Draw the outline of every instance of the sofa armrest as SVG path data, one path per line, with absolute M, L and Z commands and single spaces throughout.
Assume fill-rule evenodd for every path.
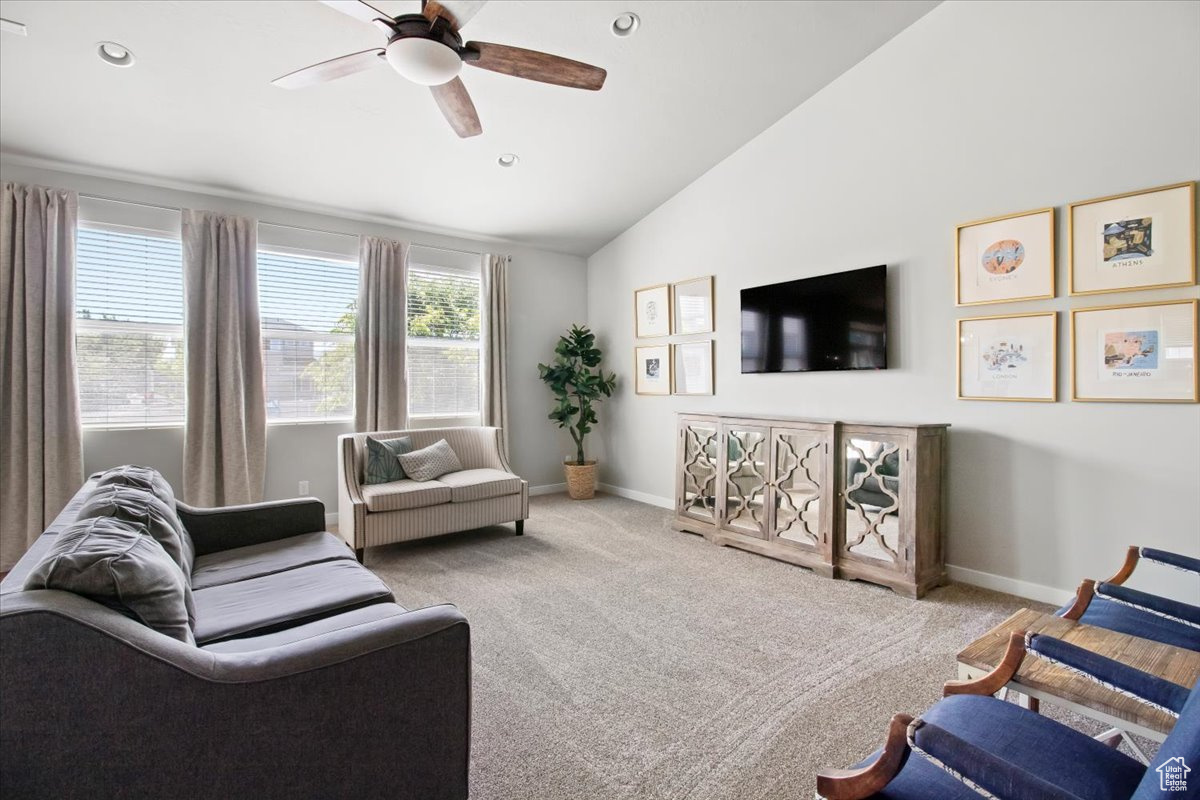
M 6 712 L 0 718 L 0 783 L 19 796 L 88 797 L 89 787 L 78 775 L 103 773 L 106 785 L 121 786 L 130 797 L 391 797 L 406 800 L 463 800 L 467 797 L 470 730 L 470 638 L 468 622 L 451 606 L 434 607 L 330 632 L 284 646 L 246 653 L 216 654 L 172 640 L 95 603 L 63 593 L 27 592 L 5 598 L 0 623 L 5 646 L 0 651 L 0 700 Z M 70 770 L 49 767 L 69 763 Z
M 292 499 L 234 506 L 211 508 L 196 508 L 177 501 L 177 510 L 184 527 L 193 540 L 197 556 L 285 538 L 305 533 L 325 531 L 325 512 L 323 503 L 315 498 Z

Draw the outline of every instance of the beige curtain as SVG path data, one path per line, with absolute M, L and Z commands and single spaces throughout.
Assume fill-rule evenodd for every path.
M 0 203 L 0 572 L 9 570 L 79 488 L 83 480 L 80 410 L 75 357 L 75 258 L 78 197 L 77 193 L 5 182 Z
M 255 220 L 184 209 L 182 216 L 186 334 L 185 345 L 187 406 L 184 453 L 184 496 L 188 503 L 204 506 L 232 505 L 262 500 L 264 486 L 266 417 L 256 259 L 257 225 Z
M 407 424 L 406 333 L 407 312 L 406 297 L 406 279 L 409 244 L 375 237 L 362 236 L 360 240 L 360 273 L 356 335 L 356 411 L 355 418 L 356 430 L 365 432 L 404 429 Z
M 508 279 L 509 257 L 485 253 L 482 257 L 481 318 L 481 420 L 483 425 L 501 428 L 500 443 L 504 456 L 508 458 L 508 407 L 507 394 L 508 306 L 509 302 Z

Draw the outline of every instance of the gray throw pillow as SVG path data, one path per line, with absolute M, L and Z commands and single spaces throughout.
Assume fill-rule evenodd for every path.
M 398 459 L 398 455 L 410 452 L 412 448 L 411 438 L 406 436 L 393 439 L 379 440 L 370 437 L 366 439 L 367 455 L 364 478 L 364 485 L 386 483 L 400 480 L 405 477 L 405 472 Z
M 110 485 L 96 489 L 80 508 L 77 514 L 78 519 L 109 517 L 135 525 L 139 525 L 160 544 L 169 557 L 179 566 L 185 580 L 185 599 L 189 620 L 194 626 L 195 618 L 194 604 L 190 580 L 194 559 L 194 548 L 191 538 L 184 529 L 175 511 L 150 492 L 122 485 Z
M 416 481 L 427 481 L 448 473 L 462 470 L 462 465 L 450 445 L 443 439 L 430 446 L 397 456 L 407 476 Z
M 164 634 L 189 644 L 195 643 L 185 601 L 185 583 L 181 570 L 156 540 L 145 533 L 143 526 L 128 523 L 109 517 L 99 517 L 76 522 L 62 531 L 49 551 L 27 576 L 24 586 L 26 590 L 48 589 L 61 590 L 83 595 L 123 612 Z
M 159 472 L 151 468 L 133 465 L 122 465 L 92 475 L 98 487 L 114 485 L 126 486 L 147 491 L 156 496 L 170 508 L 175 509 L 175 497 L 171 486 Z

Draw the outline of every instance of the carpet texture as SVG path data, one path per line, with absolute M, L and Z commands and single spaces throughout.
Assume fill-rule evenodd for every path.
M 580 503 L 554 494 L 533 499 L 525 537 L 514 537 L 510 525 L 368 551 L 367 565 L 392 586 L 399 602 L 410 609 L 450 601 L 471 621 L 474 668 L 472 795 L 473 800 L 652 798 L 659 800 L 778 800 L 813 797 L 817 769 L 850 766 L 880 745 L 889 718 L 897 712 L 918 713 L 938 699 L 943 682 L 954 677 L 958 649 L 1030 601 L 962 585 L 944 587 L 915 602 L 866 583 L 822 579 L 804 569 L 672 531 L 668 511 L 608 495 Z

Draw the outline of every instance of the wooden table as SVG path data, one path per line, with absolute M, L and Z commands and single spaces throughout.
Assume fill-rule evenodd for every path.
M 1103 655 L 1188 688 L 1192 688 L 1200 677 L 1200 653 L 1062 619 L 1046 613 L 1024 608 L 963 649 L 957 656 L 959 678 L 965 680 L 974 679 L 992 670 L 1002 659 L 1012 631 L 1043 633 Z M 1133 733 L 1161 742 L 1177 721 L 1170 715 L 1036 657 L 1026 656 L 1014 679 L 1006 687 L 1027 696 L 1062 706 L 1082 715 L 1104 722 L 1122 734 Z

